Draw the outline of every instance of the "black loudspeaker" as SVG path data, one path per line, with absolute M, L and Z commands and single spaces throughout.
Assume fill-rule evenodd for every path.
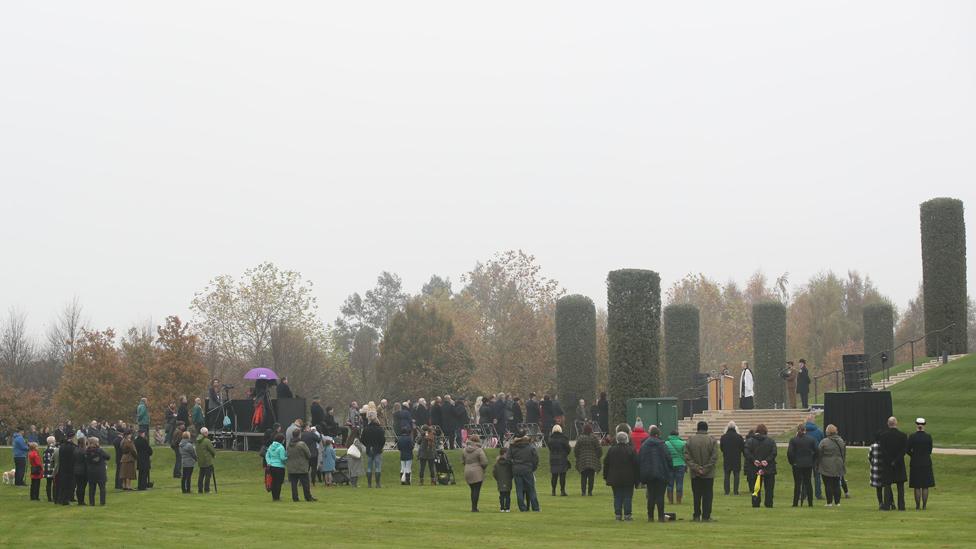
M 868 391 L 872 390 L 872 385 L 866 355 L 862 354 L 843 355 L 842 359 L 846 391 Z
M 290 399 L 278 399 L 274 401 L 276 413 L 276 421 L 284 428 L 293 423 L 295 419 L 301 419 L 306 422 L 306 403 L 304 398 L 292 398 Z

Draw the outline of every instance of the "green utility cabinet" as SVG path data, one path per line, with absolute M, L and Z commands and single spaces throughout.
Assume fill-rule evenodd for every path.
M 645 429 L 649 428 L 652 424 L 658 426 L 665 438 L 672 431 L 677 429 L 680 416 L 678 407 L 679 403 L 678 399 L 673 397 L 665 397 L 661 398 L 633 398 L 627 400 L 627 421 L 629 425 L 634 426 L 636 419 L 640 417 Z

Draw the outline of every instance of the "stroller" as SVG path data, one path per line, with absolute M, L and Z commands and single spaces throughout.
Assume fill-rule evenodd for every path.
M 435 455 L 434 462 L 437 481 L 439 485 L 455 485 L 456 483 L 454 473 L 446 452 L 442 449 L 438 449 Z
M 349 462 L 347 457 L 343 456 L 336 459 L 336 469 L 333 473 L 333 483 L 336 485 L 346 485 L 350 483 L 349 470 Z

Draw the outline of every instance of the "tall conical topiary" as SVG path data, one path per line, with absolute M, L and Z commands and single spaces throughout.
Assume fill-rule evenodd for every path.
M 765 301 L 753 304 L 753 342 L 754 352 L 753 371 L 755 379 L 755 403 L 757 408 L 773 408 L 775 403 L 784 402 L 784 388 L 782 379 L 779 374 L 785 366 L 786 358 L 786 306 L 778 301 Z
M 609 363 L 608 382 L 608 395 L 610 402 L 610 426 L 626 421 L 626 402 L 629 398 L 642 397 L 656 397 L 660 395 L 660 373 L 659 340 L 661 309 L 660 288 L 660 276 L 654 271 L 636 269 L 623 269 L 610 272 L 608 276 L 608 323 L 607 328 Z
M 692 393 L 683 391 L 695 385 L 695 375 L 700 371 L 700 317 L 698 308 L 690 304 L 675 304 L 665 307 L 663 316 L 664 322 L 664 353 L 667 384 L 665 390 L 667 395 L 682 398 L 691 398 Z
M 580 398 L 586 399 L 588 406 L 592 405 L 596 395 L 597 364 L 596 359 L 596 315 L 594 303 L 587 297 L 580 295 L 568 295 L 557 300 L 555 312 L 557 393 L 566 415 L 565 426 L 570 429 L 567 434 L 571 432 L 577 418 L 576 409 Z
M 923 280 L 924 323 L 926 333 L 943 328 L 953 323 L 954 327 L 941 334 L 931 334 L 926 339 L 926 353 L 930 356 L 939 355 L 943 344 L 947 344 L 950 355 L 966 353 L 968 348 L 967 316 L 966 239 L 963 201 L 951 198 L 935 198 L 921 204 L 920 208 Z
M 887 351 L 888 359 L 888 366 L 892 365 L 894 358 L 893 350 L 894 346 L 894 309 L 889 303 L 873 303 L 865 306 L 862 313 L 863 319 L 863 330 L 864 352 L 869 358 L 869 367 L 871 372 L 881 371 L 882 363 L 879 353 Z

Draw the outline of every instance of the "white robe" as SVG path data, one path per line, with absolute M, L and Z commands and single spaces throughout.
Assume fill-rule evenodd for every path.
M 746 369 L 742 371 L 740 382 L 740 397 L 754 397 L 754 378 L 751 370 Z

